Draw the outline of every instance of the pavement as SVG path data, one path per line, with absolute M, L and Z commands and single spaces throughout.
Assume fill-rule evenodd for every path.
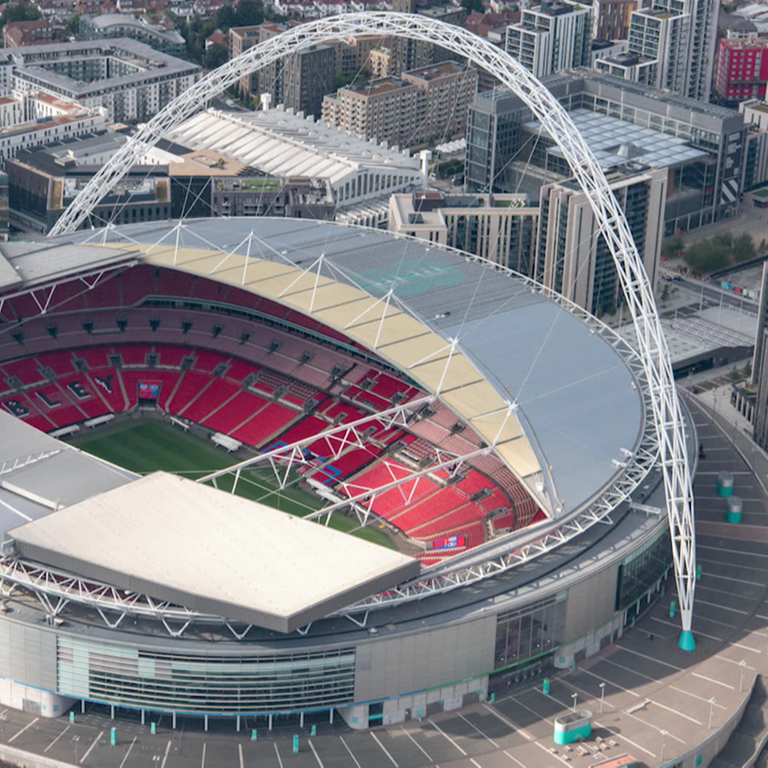
M 701 461 L 695 481 L 698 562 L 704 571 L 697 585 L 694 624 L 698 650 L 689 654 L 678 650 L 679 617 L 670 617 L 669 602 L 676 597 L 673 580 L 667 581 L 667 594 L 651 605 L 619 642 L 553 679 L 548 697 L 538 684 L 499 694 L 494 703 L 484 703 L 406 723 L 354 733 L 338 720 L 332 725 L 316 719 L 317 736 L 289 721 L 278 721 L 270 734 L 263 721 L 243 720 L 238 734 L 233 720 L 210 720 L 211 729 L 205 733 L 200 719 L 179 717 L 175 731 L 168 717 L 159 718 L 154 735 L 136 719 L 111 719 L 106 708 L 93 708 L 70 724 L 66 717 L 51 721 L 8 708 L 0 713 L 0 742 L 71 765 L 111 768 L 247 768 L 416 768 L 429 765 L 454 768 L 558 768 L 562 765 L 591 766 L 597 758 L 630 754 L 650 767 L 665 764 L 695 747 L 723 724 L 747 697 L 756 673 L 768 674 L 768 509 L 764 492 L 743 456 L 722 430 L 713 424 L 705 405 L 692 398 L 690 407 L 707 458 Z M 553 719 L 575 706 L 594 712 L 594 737 L 583 745 L 588 755 L 553 745 Z M 717 473 L 724 468 L 734 473 L 736 492 L 745 503 L 741 525 L 724 523 L 725 504 L 715 490 Z M 299 754 L 292 753 L 292 735 L 299 734 Z M 116 746 L 109 746 L 110 727 L 116 727 Z M 258 741 L 250 739 L 253 727 L 258 729 Z

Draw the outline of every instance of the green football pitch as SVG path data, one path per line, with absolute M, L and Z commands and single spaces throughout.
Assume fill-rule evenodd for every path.
M 124 468 L 142 474 L 160 470 L 175 473 L 190 479 L 195 479 L 236 463 L 237 459 L 212 443 L 164 422 L 152 420 L 130 420 L 88 432 L 71 441 L 78 448 Z M 323 506 L 324 502 L 313 494 L 302 490 L 295 484 L 279 491 L 272 470 L 266 467 L 242 472 L 237 488 L 237 494 L 263 503 L 288 513 L 303 516 Z M 383 531 L 371 526 L 360 528 L 357 519 L 336 512 L 331 520 L 331 527 L 383 546 L 394 547 L 393 543 Z M 217 480 L 219 489 L 231 490 L 234 475 L 227 475 Z

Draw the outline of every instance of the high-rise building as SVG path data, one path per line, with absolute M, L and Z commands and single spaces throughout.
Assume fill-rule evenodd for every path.
M 586 195 L 577 183 L 571 180 L 545 185 L 541 188 L 538 245 L 534 276 L 540 282 L 565 296 L 594 314 L 614 311 L 623 301 L 615 265 L 605 240 L 599 232 L 591 205 Z M 655 284 L 664 227 L 661 215 L 666 199 L 667 173 L 662 169 L 653 169 L 631 161 L 613 168 L 607 175 L 611 190 L 622 208 L 651 284 Z
M 326 123 L 366 137 L 404 147 L 419 145 L 434 139 L 447 139 L 464 134 L 467 109 L 474 99 L 477 86 L 477 71 L 449 61 L 404 73 L 401 78 L 386 77 L 340 89 L 335 95 L 325 97 L 323 101 L 322 120 Z
M 639 6 L 638 0 L 596 0 L 593 4 L 593 37 L 602 40 L 622 40 L 627 38 L 631 13 Z
M 590 8 L 570 0 L 554 0 L 554 2 L 543 2 L 538 7 L 522 10 L 521 21 L 507 27 L 506 51 L 538 78 L 567 69 L 588 65 L 590 54 Z
M 768 82 L 768 40 L 756 37 L 739 39 L 725 38 L 718 41 L 713 82 L 713 100 L 728 106 L 735 106 L 742 102 L 754 99 L 764 99 Z
M 535 261 L 539 211 L 537 201 L 523 194 L 467 194 L 447 195 L 443 193 L 418 191 L 410 194 L 394 194 L 389 199 L 388 230 L 460 249 L 527 275 L 532 274 Z
M 253 25 L 255 26 L 233 27 L 229 29 L 228 36 L 228 45 L 230 58 L 234 58 L 242 53 L 246 50 L 260 42 L 260 35 L 261 25 Z M 241 78 L 238 82 L 239 89 L 242 95 L 247 97 L 252 93 L 258 93 L 258 73 L 252 73 Z
M 632 11 L 629 27 L 629 52 L 656 61 L 657 72 L 652 86 L 669 90 L 680 95 L 707 102 L 709 101 L 717 31 L 717 22 L 720 0 L 653 0 L 651 8 Z
M 664 168 L 668 174 L 667 201 L 661 213 L 667 236 L 678 230 L 686 231 L 726 217 L 737 211 L 744 183 L 746 128 L 743 116 L 734 110 L 700 102 L 606 76 L 584 72 L 562 74 L 543 79 L 544 84 L 565 107 L 605 170 L 629 159 L 654 168 Z M 571 173 L 556 144 L 520 99 L 502 89 L 478 95 L 468 111 L 465 177 L 468 190 L 482 192 L 537 191 L 543 183 L 568 177 Z

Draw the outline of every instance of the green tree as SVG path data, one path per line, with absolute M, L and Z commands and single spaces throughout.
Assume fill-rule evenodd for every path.
M 756 248 L 752 237 L 749 233 L 745 232 L 734 239 L 732 247 L 732 259 L 735 263 L 739 263 L 755 257 L 756 253 Z
M 264 7 L 261 0 L 240 0 L 237 4 L 235 11 L 236 26 L 250 26 L 262 23 L 264 16 Z
M 677 235 L 664 238 L 661 245 L 661 255 L 665 258 L 669 258 L 683 251 L 684 249 L 684 244 L 682 238 Z
M 473 11 L 485 14 L 485 9 L 482 0 L 461 0 L 461 5 L 469 14 Z
M 216 19 L 217 27 L 226 33 L 231 27 L 237 26 L 237 15 L 231 4 L 224 4 L 216 13 Z
M 207 69 L 214 69 L 220 66 L 228 60 L 228 52 L 226 47 L 218 43 L 214 43 L 205 50 L 203 57 L 203 66 Z
M 68 19 L 65 25 L 65 31 L 68 36 L 74 36 L 78 34 L 79 30 L 80 15 L 79 13 L 75 13 Z
M 34 6 L 26 4 L 8 4 L 0 17 L 0 26 L 10 22 L 34 20 L 40 19 L 42 15 L 39 9 Z
M 712 240 L 704 240 L 694 243 L 688 247 L 684 255 L 685 262 L 694 270 L 700 272 L 710 272 L 727 266 L 730 262 L 730 256 L 729 251 L 718 244 Z

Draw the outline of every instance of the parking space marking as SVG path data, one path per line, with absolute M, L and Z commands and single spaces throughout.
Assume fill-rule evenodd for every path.
M 18 731 L 15 735 L 11 737 L 8 741 L 9 745 L 11 743 L 29 728 L 39 720 L 39 716 L 34 719 L 25 726 Z
M 483 704 L 484 708 L 490 712 L 500 720 L 516 731 L 520 733 L 525 737 L 527 741 L 533 741 L 536 739 L 530 733 L 506 716 L 498 712 L 486 704 Z
M 47 753 L 60 738 L 70 729 L 71 725 L 67 725 L 57 737 L 45 748 L 43 752 Z
M 433 721 L 429 720 L 430 724 L 434 726 L 462 755 L 467 756 L 466 750 L 464 750 L 449 736 Z
M 203 743 L 202 753 L 201 768 L 205 768 L 206 751 L 207 745 L 206 743 Z
M 273 742 L 279 766 L 279 768 L 283 768 L 283 763 L 278 749 L 277 742 Z
M 648 699 L 654 705 L 673 713 L 694 723 L 699 726 L 704 725 L 701 722 L 679 711 L 669 707 L 653 699 Z
M 238 748 L 240 764 L 240 768 L 245 768 L 243 751 L 242 744 L 238 742 Z
M 134 737 L 120 764 L 119 768 L 123 768 L 123 767 L 129 756 L 138 737 Z
M 723 639 L 703 632 L 698 629 L 694 634 L 719 642 L 723 642 Z M 654 617 L 652 617 L 653 620 L 666 625 L 672 626 L 678 628 L 679 626 L 667 621 Z
M 398 764 L 392 756 L 384 746 L 373 731 L 371 731 L 370 734 L 376 742 L 392 763 L 396 768 L 400 768 Z
M 670 689 L 688 695 L 706 703 L 710 703 L 710 700 L 685 690 L 672 685 L 669 685 Z M 725 710 L 729 709 L 721 704 L 714 703 L 715 707 Z
M 672 664 L 647 655 L 634 650 L 630 649 L 623 645 L 618 645 L 618 648 L 629 653 L 633 654 L 646 659 L 646 660 L 660 664 L 671 668 L 677 671 L 683 671 L 683 669 Z
M 161 768 L 165 768 L 168 758 L 172 742 L 169 738 L 166 748 L 161 764 Z
M 324 768 L 324 765 L 319 756 L 310 738 L 308 742 L 312 752 L 320 768 Z M 242 763 L 240 767 L 242 768 Z
M 724 566 L 732 568 L 735 567 L 733 563 L 702 558 L 697 558 L 697 561 L 706 564 Z M 741 569 L 756 571 L 762 574 L 766 573 L 764 566 L 762 568 L 744 565 L 739 563 L 737 567 Z
M 417 747 L 426 757 L 432 763 L 432 759 L 426 751 L 414 738 L 405 728 L 401 726 L 401 730 L 406 734 Z
M 586 698 L 590 699 L 599 700 L 597 697 L 585 690 L 569 681 L 564 677 L 559 681 L 564 684 L 583 694 Z M 617 708 L 605 699 L 604 698 L 604 704 L 613 709 Z M 609 681 L 606 681 L 607 684 L 610 684 Z
M 731 581 L 741 584 L 760 587 L 765 589 L 766 585 L 765 583 L 748 581 L 731 577 L 723 576 L 716 574 L 703 572 L 702 578 L 712 578 Z
M 736 689 L 732 686 L 717 680 L 708 677 L 695 672 L 691 672 L 692 676 L 696 677 L 721 686 L 733 691 Z
M 549 718 L 543 717 L 537 712 L 523 703 L 513 696 L 512 699 L 521 706 L 528 710 L 533 714 L 540 720 L 544 720 L 549 723 L 554 724 L 554 720 Z
M 80 764 L 84 763 L 90 753 L 98 743 L 105 732 L 102 729 L 95 738 L 88 749 L 80 760 Z
M 478 733 L 491 743 L 496 749 L 499 749 L 499 744 L 495 741 L 489 737 L 479 728 L 466 718 L 461 712 L 457 712 L 458 716 L 463 720 L 469 725 Z
M 736 660 L 728 658 L 720 654 L 716 654 L 714 657 L 735 665 L 741 666 L 741 660 Z M 757 671 L 756 668 L 750 666 L 745 663 L 743 668 L 752 671 Z
M 656 754 L 629 739 L 626 735 L 604 724 L 599 723 L 595 721 L 595 725 L 606 730 L 618 738 L 630 744 L 636 748 L 644 752 L 654 758 L 656 758 Z
M 548 754 L 552 758 L 554 758 L 566 765 L 570 764 L 561 757 L 553 752 L 542 744 L 538 742 L 535 742 L 537 747 L 538 747 Z
M 505 750 L 502 752 L 508 757 L 515 763 L 522 768 L 526 768 L 523 763 L 522 763 Z
M 607 658 L 601 658 L 600 661 L 611 665 L 645 679 L 652 682 L 656 682 L 656 679 L 620 664 Z M 608 682 L 626 692 L 638 697 L 641 695 L 630 689 L 627 689 L 619 685 L 608 680 Z M 581 670 L 591 674 L 587 670 Z M 593 675 L 594 677 L 598 677 L 597 675 Z
M 362 768 L 360 764 L 350 748 L 342 736 L 338 736 L 345 747 L 358 768 Z M 280 767 L 282 768 L 282 763 Z

